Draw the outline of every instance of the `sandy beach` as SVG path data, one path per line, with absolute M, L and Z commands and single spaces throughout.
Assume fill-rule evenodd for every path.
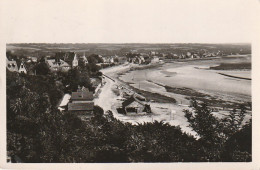
M 95 104 L 101 106 L 106 111 L 111 110 L 116 118 L 125 122 L 130 122 L 133 124 L 156 121 L 161 121 L 166 122 L 172 125 L 179 126 L 185 132 L 196 136 L 196 133 L 192 131 L 184 115 L 183 109 L 190 109 L 189 106 L 190 102 L 185 95 L 169 92 L 166 89 L 163 85 L 182 87 L 187 87 L 201 94 L 211 95 L 225 101 L 234 102 L 240 102 L 251 101 L 251 81 L 233 79 L 217 74 L 217 72 L 226 72 L 222 71 L 208 70 L 209 66 L 217 65 L 220 61 L 216 60 L 212 61 L 193 61 L 190 63 L 186 62 L 166 63 L 162 65 L 146 66 L 141 66 L 134 64 L 129 64 L 121 65 L 101 70 L 103 74 L 113 79 L 105 78 L 106 83 L 101 89 L 99 97 L 94 100 Z M 143 90 L 149 93 L 155 93 L 175 99 L 176 103 L 169 101 L 165 103 L 159 102 L 155 100 L 150 100 L 149 104 L 150 104 L 152 110 L 152 114 L 139 114 L 125 115 L 117 113 L 116 108 L 120 107 L 122 102 L 122 97 L 115 94 L 113 90 L 117 89 L 118 85 L 122 85 L 133 89 L 138 92 Z M 225 71 L 238 76 L 240 72 L 244 76 L 250 75 L 250 70 L 243 71 Z M 229 112 L 229 110 L 220 110 L 214 113 L 217 117 L 221 117 Z M 249 113 L 244 120 L 248 120 L 251 116 Z M 227 62 L 235 62 L 230 60 Z M 207 75 L 207 79 L 203 78 Z

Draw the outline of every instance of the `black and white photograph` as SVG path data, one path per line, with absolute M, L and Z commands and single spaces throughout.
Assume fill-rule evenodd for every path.
M 252 69 L 258 58 L 254 52 L 260 49 L 254 38 L 257 30 L 256 15 L 260 5 L 260 0 L 235 0 L 225 1 L 201 0 L 197 1 L 187 0 L 164 0 L 160 1 L 154 0 L 121 0 L 76 1 L 10 0 L 12 1 L 0 0 L 0 22 L 2 39 L 1 44 L 1 77 L 0 81 L 2 96 L 1 135 L 5 135 L 1 141 L 1 167 L 8 169 L 29 168 L 29 164 L 36 168 L 38 163 L 62 163 L 78 165 L 101 165 L 103 170 L 106 166 L 123 165 L 130 169 L 137 169 L 131 165 L 151 166 L 147 169 L 157 169 L 166 164 L 170 170 L 176 165 L 188 165 L 190 169 L 193 164 L 230 166 L 223 169 L 259 169 L 258 145 L 259 133 L 256 120 L 259 121 L 257 114 L 257 93 L 254 89 L 257 78 L 257 70 Z M 242 166 L 235 167 L 236 163 Z

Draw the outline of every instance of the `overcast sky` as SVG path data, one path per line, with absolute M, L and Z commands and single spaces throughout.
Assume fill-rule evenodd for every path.
M 83 0 L 57 0 L 53 1 L 47 0 L 8 0 L 0 1 L 0 22 L 3 29 L 7 42 L 36 42 L 93 43 L 201 43 L 238 43 L 251 42 L 253 31 L 254 16 L 255 6 L 260 4 L 258 0 Z

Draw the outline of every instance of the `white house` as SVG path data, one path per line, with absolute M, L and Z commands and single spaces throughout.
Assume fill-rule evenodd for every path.
M 110 63 L 114 63 L 114 58 L 112 56 L 110 59 Z
M 27 74 L 26 67 L 25 69 L 24 63 L 21 63 L 19 70 L 19 73 L 23 73 Z
M 140 56 L 141 62 L 144 63 L 145 61 L 144 57 L 142 56 Z
M 154 56 L 152 60 L 151 59 L 151 63 L 158 63 L 159 61 L 159 57 L 158 56 Z
M 155 55 L 157 53 L 153 51 L 150 52 L 151 55 Z
M 18 72 L 18 67 L 16 61 L 12 60 L 13 61 L 8 60 L 8 58 L 6 58 L 6 66 L 9 71 L 14 72 Z
M 188 51 L 186 55 L 188 58 L 191 57 L 192 54 L 189 52 Z
M 37 62 L 38 61 L 37 57 L 32 57 L 32 60 L 33 62 Z

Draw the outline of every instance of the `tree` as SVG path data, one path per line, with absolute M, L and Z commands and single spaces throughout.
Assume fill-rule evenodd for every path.
M 100 57 L 98 56 L 100 55 L 95 54 L 91 54 L 91 55 L 87 57 L 88 61 L 90 64 L 103 63 L 103 59 Z
M 251 161 L 252 159 L 252 119 L 250 119 L 250 121 L 245 124 L 247 125 L 244 126 L 239 130 L 232 134 L 225 144 L 225 150 L 223 154 L 224 159 L 225 161 L 234 162 L 240 162 Z
M 65 85 L 68 85 L 67 89 L 69 92 L 76 91 L 78 88 L 78 86 L 83 86 L 87 88 L 92 89 L 91 80 L 90 82 L 89 73 L 87 71 L 83 70 L 80 71 L 78 68 L 74 68 L 74 69 L 69 70 L 67 75 L 64 81 L 63 81 Z
M 212 142 L 218 140 L 219 138 L 220 124 L 218 119 L 212 114 L 212 109 L 208 107 L 206 103 L 198 104 L 197 101 L 193 100 L 192 105 L 193 111 L 188 110 L 184 110 L 185 116 L 190 124 L 189 126 L 192 127 L 195 132 L 204 140 Z
M 246 112 L 246 107 L 244 105 L 240 105 L 238 111 L 235 107 L 232 111 L 229 112 L 231 113 L 222 119 L 221 120 L 224 124 L 224 132 L 228 138 L 238 131 L 243 127 L 242 123 L 244 119 Z
M 45 75 L 49 74 L 50 70 L 48 66 L 45 62 L 41 62 L 35 66 L 34 70 L 35 70 L 37 75 Z

